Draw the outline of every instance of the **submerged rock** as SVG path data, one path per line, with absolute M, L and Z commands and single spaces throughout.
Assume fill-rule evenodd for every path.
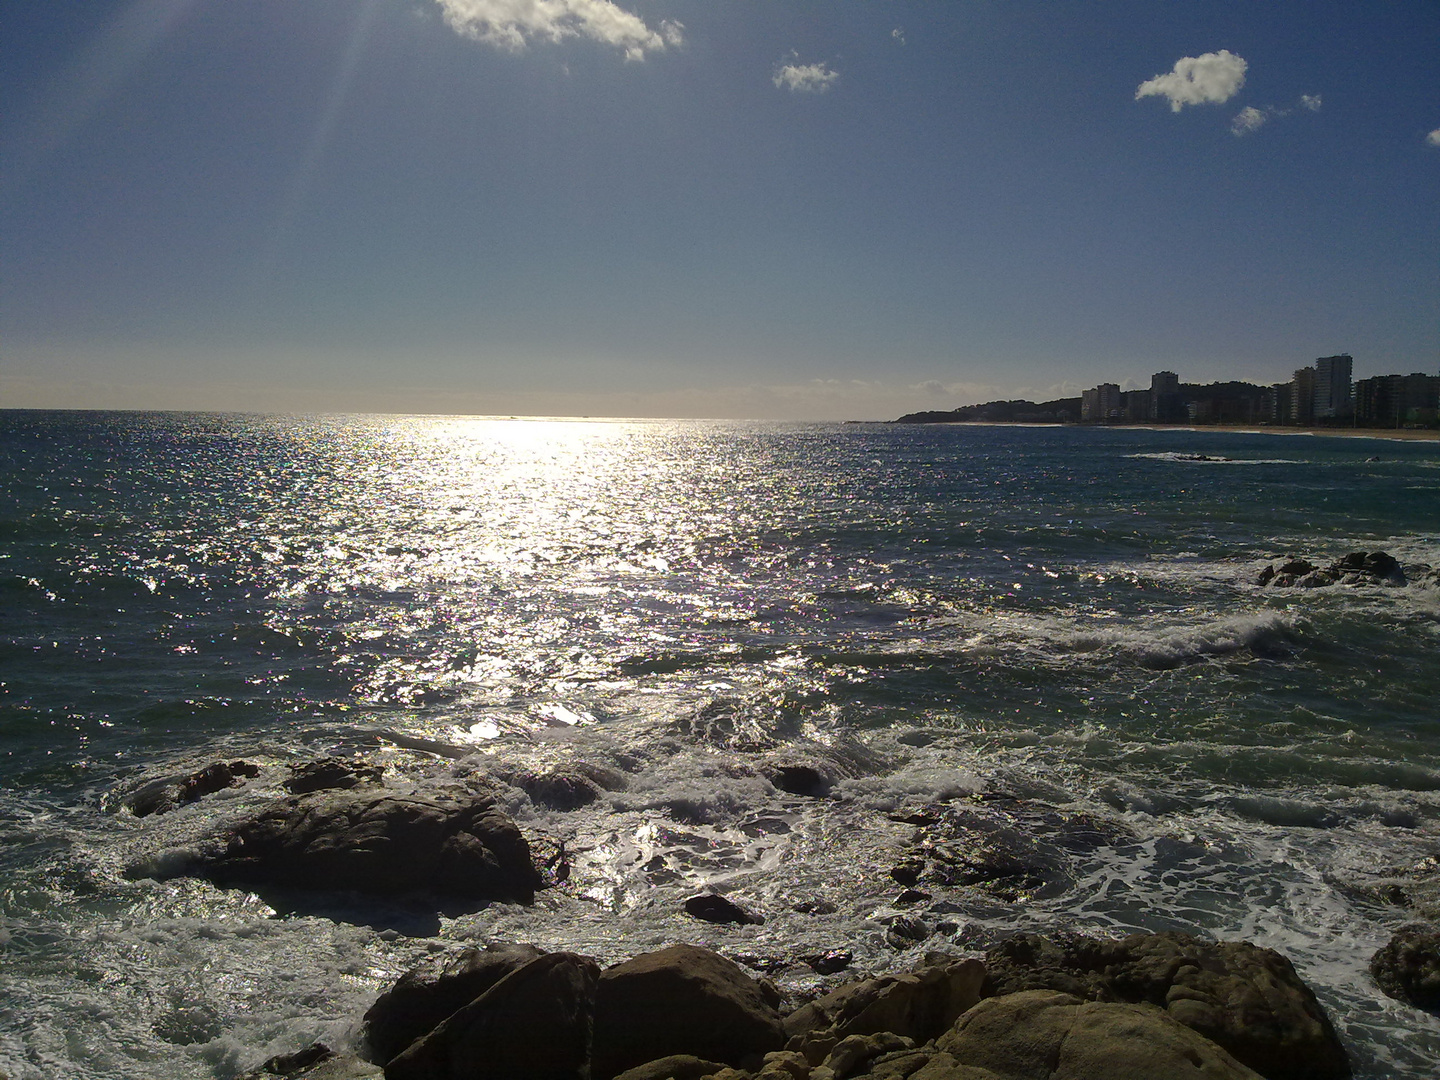
M 228 829 L 216 847 L 204 851 L 186 871 L 222 884 L 269 885 L 315 890 L 351 890 L 375 894 L 434 893 L 484 902 L 505 901 L 531 904 L 541 879 L 532 862 L 528 844 L 512 820 L 486 798 L 425 797 L 390 793 L 321 791 L 282 800 Z
M 136 817 L 144 817 L 154 814 L 161 814 L 219 791 L 244 784 L 245 780 L 260 775 L 260 766 L 241 760 L 230 762 L 216 762 L 188 776 L 157 781 L 141 787 L 124 802 Z
M 503 944 L 489 946 L 485 949 L 469 948 L 442 958 L 436 958 L 406 973 L 376 1000 L 364 1017 L 364 1034 L 374 1059 L 384 1064 L 397 1056 L 414 1041 L 432 1030 L 450 1016 L 485 993 L 504 978 L 544 954 L 533 945 Z
M 706 949 L 688 945 L 679 945 L 643 955 L 604 971 L 597 994 L 592 1076 L 605 1078 L 669 1055 L 683 1054 L 731 1065 L 782 1048 L 785 1038 L 773 988 L 752 979 L 734 963 Z
M 1378 986 L 1389 996 L 1432 1012 L 1440 1013 L 1440 925 L 1415 925 L 1403 928 L 1394 935 L 1389 943 L 1375 954 L 1369 967 Z
M 1037 989 L 1053 990 L 1096 1001 L 1152 1004 L 1221 1046 L 1236 1059 L 1271 1080 L 1343 1080 L 1351 1075 L 1348 1057 L 1331 1022 L 1311 990 L 1299 978 L 1289 961 L 1274 951 L 1243 942 L 1209 942 L 1181 933 L 1137 934 L 1117 941 L 1076 936 L 1051 939 L 1032 934 L 1018 934 L 986 952 L 987 997 Z
M 924 814 L 911 814 L 904 819 L 920 826 L 890 876 L 905 887 L 970 888 L 1010 903 L 1058 894 L 1070 885 L 1072 856 L 1134 839 L 1126 827 L 1088 814 L 1072 812 L 1032 800 L 995 796 L 945 806 Z

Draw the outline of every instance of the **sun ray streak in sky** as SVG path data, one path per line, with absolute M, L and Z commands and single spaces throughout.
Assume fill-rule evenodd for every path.
M 37 107 L 3 139 L 4 158 L 10 165 L 0 175 L 0 197 L 7 198 L 44 168 L 47 161 L 84 125 L 94 117 L 186 13 L 195 0 L 135 0 L 67 66 L 40 95 Z M 17 102 L 8 102 L 7 111 L 15 112 Z
M 366 0 L 360 7 L 304 154 L 290 179 L 278 212 L 266 234 L 263 246 L 252 270 L 252 283 L 261 285 L 271 277 L 283 256 L 297 217 L 314 185 L 315 177 L 331 139 L 380 8 L 380 0 Z

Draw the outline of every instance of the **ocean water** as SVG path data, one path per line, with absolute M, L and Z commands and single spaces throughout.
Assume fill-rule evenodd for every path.
M 1351 550 L 1386 550 L 1408 565 L 1440 565 L 1440 443 L 1179 431 L 394 417 L 277 417 L 0 411 L 0 1070 L 7 1078 L 226 1078 L 318 1039 L 351 1046 L 368 1002 L 420 956 L 465 943 L 520 939 L 615 960 L 676 940 L 716 947 L 800 995 L 851 976 L 911 966 L 926 949 L 971 953 L 1013 930 L 1179 930 L 1260 943 L 1287 954 L 1332 1014 L 1361 1077 L 1432 1077 L 1440 1060 L 1440 1020 L 1383 996 L 1368 976 L 1368 959 L 1411 914 L 1373 886 L 1440 851 L 1440 593 L 1432 583 L 1267 590 L 1252 583 L 1262 565 L 1293 553 L 1323 564 Z M 490 782 L 528 836 L 566 845 L 572 874 L 533 905 L 448 911 L 347 897 L 277 899 L 188 879 L 132 879 L 126 868 L 183 848 L 276 795 L 286 766 L 332 753 L 382 764 L 393 787 Z M 968 807 L 972 830 L 1033 848 L 1050 872 L 1013 896 L 957 884 L 908 903 L 889 872 L 933 806 Z M 123 800 L 146 783 L 243 756 L 263 775 L 165 815 L 136 819 Z M 603 782 L 595 802 L 565 811 L 530 798 L 524 776 L 578 769 Z M 712 887 L 766 916 L 762 926 L 715 926 L 684 914 L 684 897 Z M 821 797 L 787 793 L 766 779 L 767 764 L 811 761 L 834 781 Z M 800 959 L 837 948 L 855 955 L 849 972 L 821 978 Z M 1044 833 L 1056 816 L 1093 825 L 1079 841 Z

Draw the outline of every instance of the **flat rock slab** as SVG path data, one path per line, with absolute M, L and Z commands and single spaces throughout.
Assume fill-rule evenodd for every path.
M 541 879 L 532 862 L 528 844 L 512 820 L 488 800 L 329 790 L 284 799 L 229 828 L 215 847 L 203 852 L 190 872 L 221 884 L 268 885 L 315 890 L 351 890 L 375 894 L 433 893 L 484 902 L 505 901 L 531 904 Z
M 1348 1056 L 1323 1008 L 1283 955 L 1245 942 L 1208 942 L 1183 933 L 1136 934 L 1118 941 L 1074 936 L 1049 938 L 1021 933 L 986 952 L 986 996 L 1040 989 L 1058 991 L 1094 1001 L 1151 1004 L 1224 1048 L 1233 1057 L 1270 1080 L 1346 1080 L 1351 1074 Z

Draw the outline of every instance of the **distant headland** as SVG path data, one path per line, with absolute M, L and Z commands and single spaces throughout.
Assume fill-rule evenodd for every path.
M 986 402 L 946 411 L 923 411 L 903 415 L 892 423 L 980 423 L 1213 426 L 1341 430 L 1440 431 L 1440 374 L 1383 375 L 1352 382 L 1352 356 L 1344 354 L 1321 358 L 1295 372 L 1291 380 L 1264 386 L 1241 381 L 1183 384 L 1176 373 L 1164 370 L 1153 375 L 1150 389 L 1122 390 L 1117 383 L 1103 383 L 1076 396 L 1036 403 L 1025 399 Z

